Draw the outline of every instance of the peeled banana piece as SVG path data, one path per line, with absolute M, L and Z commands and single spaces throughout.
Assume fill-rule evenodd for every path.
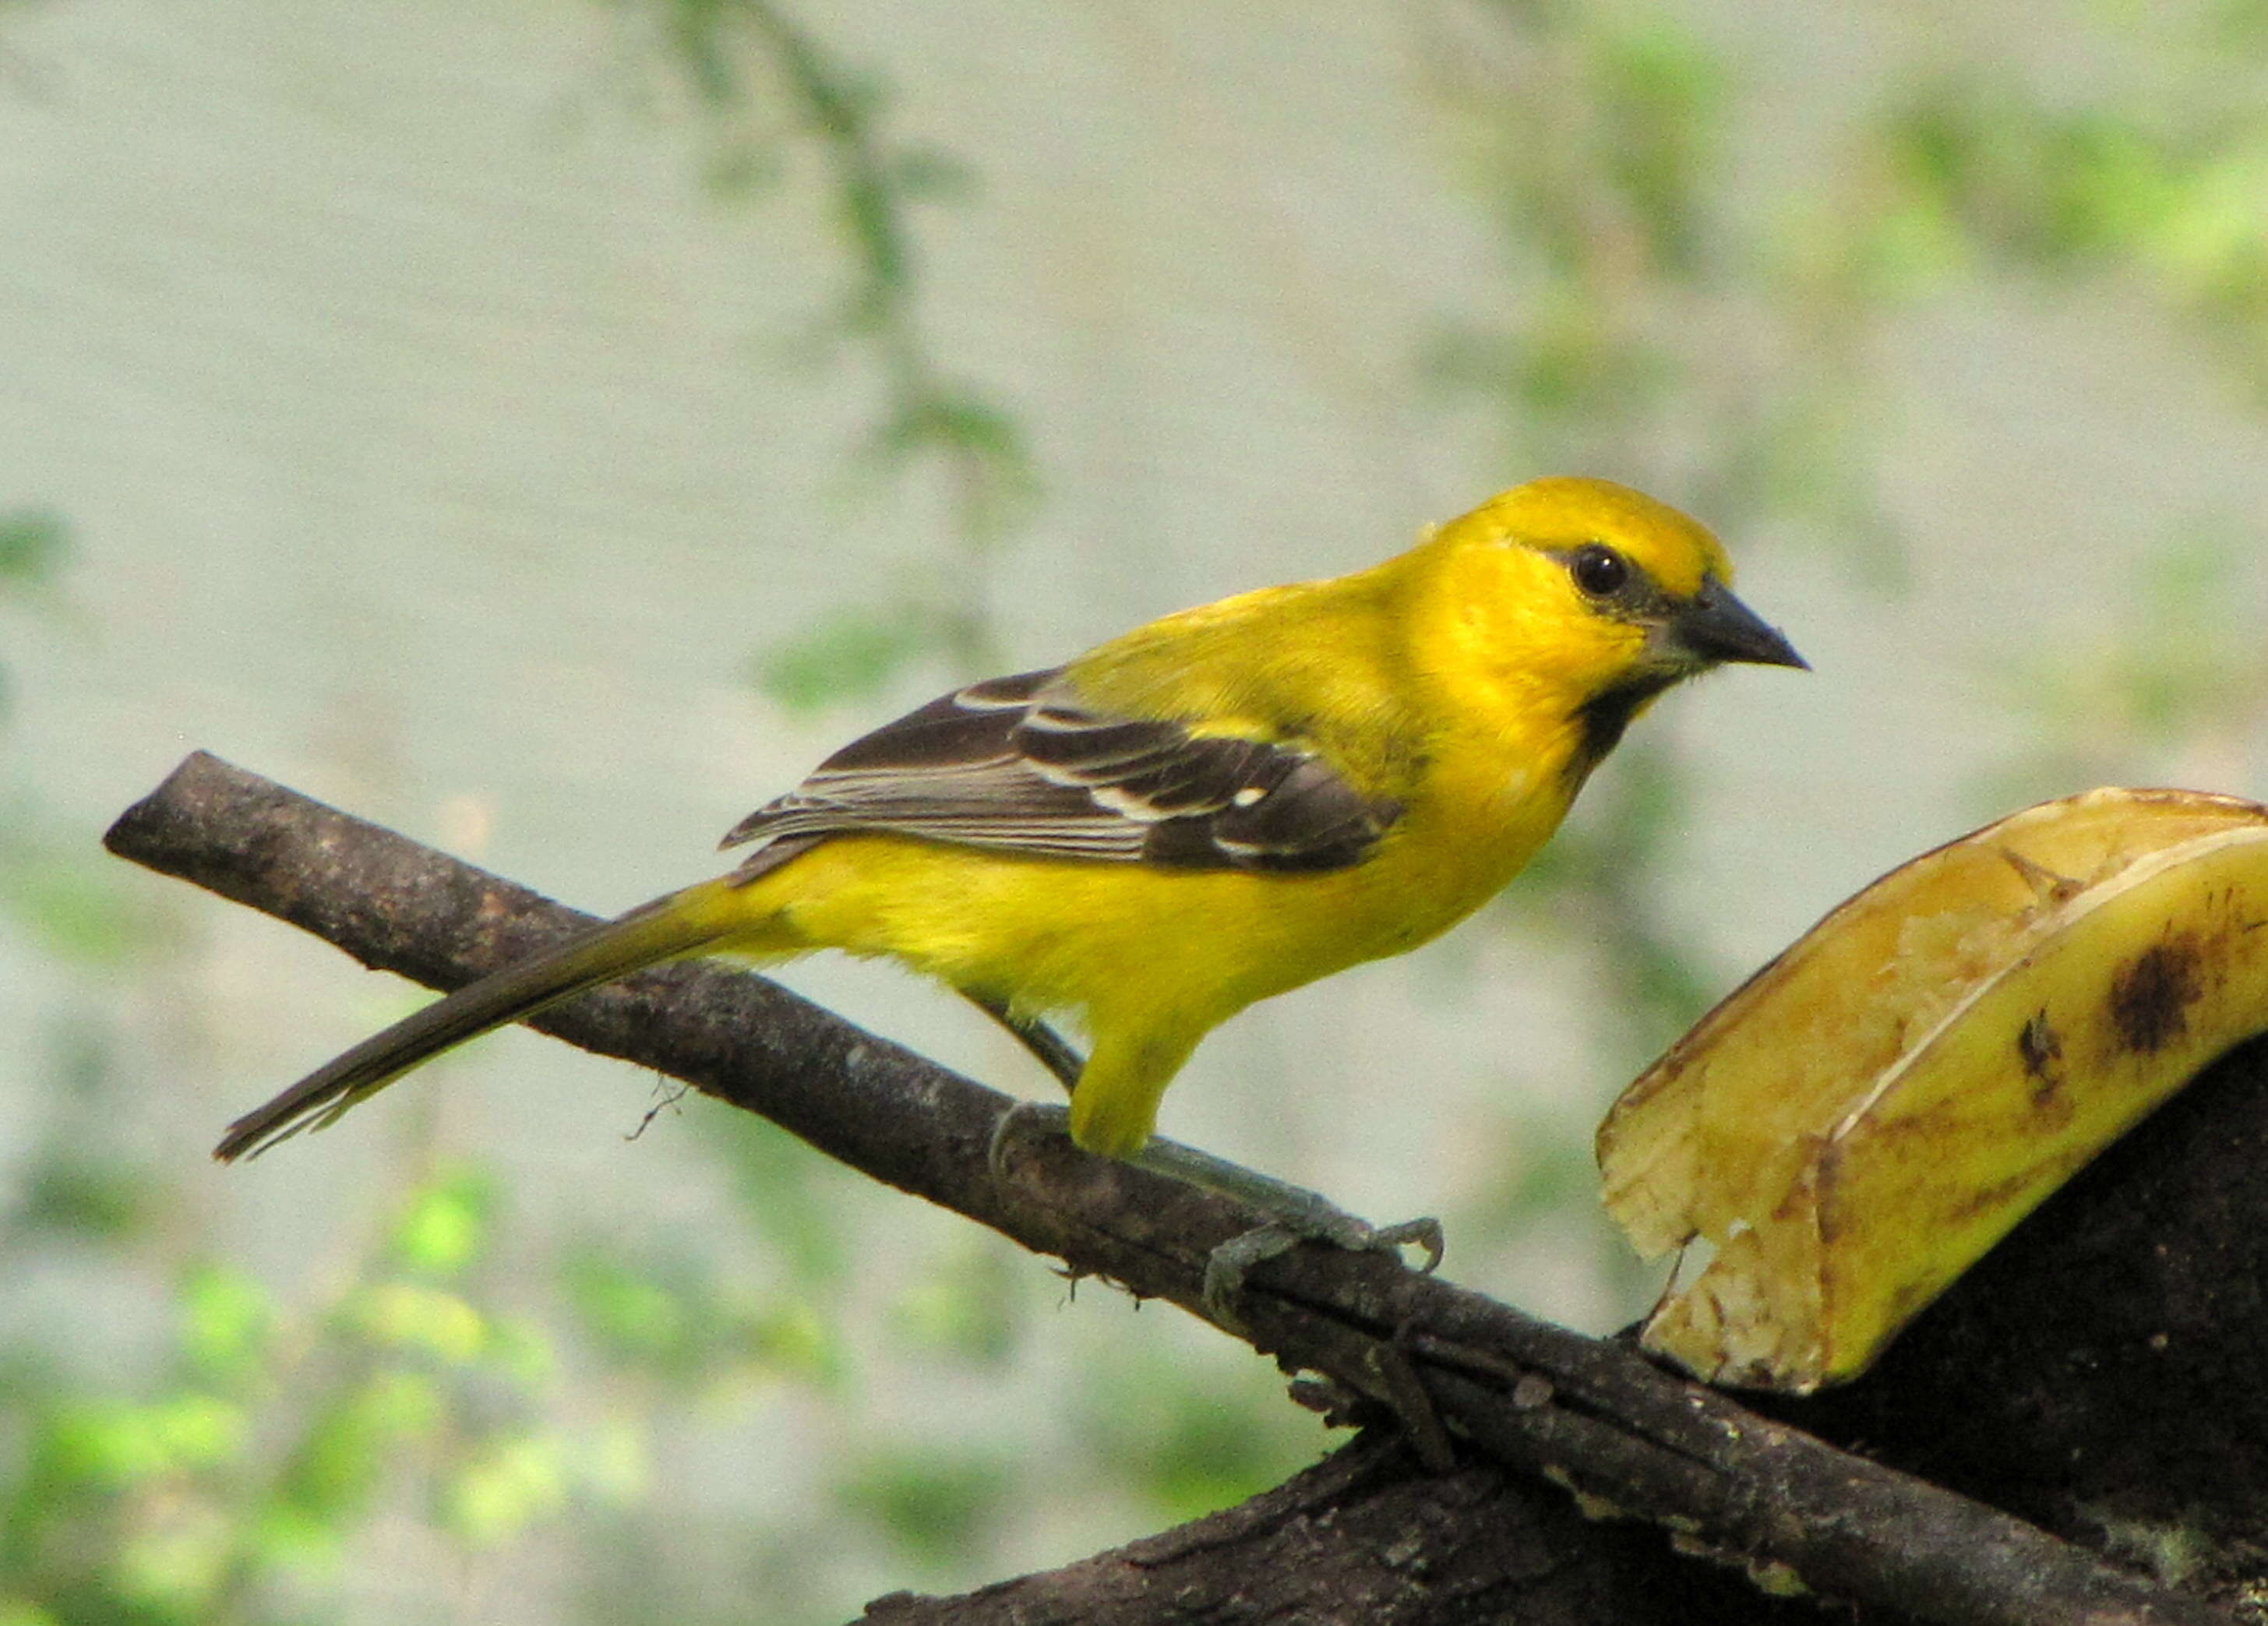
M 2184 791 L 2104 788 L 2029 808 L 1908 862 L 1843 904 L 1719 1005 L 1624 1093 L 1596 1139 L 1607 1206 L 1643 1254 L 1659 1255 L 1705 1238 L 1714 1258 L 1658 1306 L 1641 1330 L 1644 1344 L 1712 1382 L 1802 1393 L 1858 1376 L 1909 1321 L 2072 1174 L 2235 1042 L 2268 1027 L 2268 807 L 2236 798 Z

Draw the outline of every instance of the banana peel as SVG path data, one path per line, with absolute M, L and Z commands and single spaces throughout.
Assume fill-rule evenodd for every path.
M 1666 1296 L 1642 1328 L 1643 1344 L 1712 1382 L 1802 1393 L 1856 1377 L 1908 1321 L 2063 1181 L 2228 1048 L 2268 1026 L 2268 807 L 2236 798 L 2183 791 L 2100 789 L 2022 811 L 1911 861 L 1844 903 L 1725 1000 L 1624 1093 L 1597 1135 L 1607 1207 L 1643 1254 L 1656 1256 L 1705 1238 L 1715 1255 L 1696 1277 Z

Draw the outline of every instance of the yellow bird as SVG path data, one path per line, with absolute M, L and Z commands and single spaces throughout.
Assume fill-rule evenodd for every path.
M 1550 835 L 1588 775 L 1639 713 L 1668 687 L 1725 661 L 1803 666 L 1792 646 L 1731 594 L 1731 563 L 1706 528 L 1639 493 L 1599 480 L 1553 477 L 1506 491 L 1378 566 L 1328 580 L 1265 588 L 1161 618 L 1054 668 L 969 685 L 854 741 L 725 838 L 755 850 L 732 873 L 677 892 L 437 1001 L 351 1049 L 231 1126 L 215 1155 L 231 1160 L 333 1117 L 423 1062 L 482 1032 L 656 962 L 716 953 L 763 964 L 826 948 L 895 959 L 961 990 L 1060 1064 L 1068 1053 L 1039 1020 L 1058 1012 L 1082 1017 L 1093 1046 L 1071 1092 L 1069 1133 L 1087 1151 L 1130 1159 L 1150 1140 L 1161 1093 L 1204 1034 L 1255 1001 L 1433 938 L 1503 887 Z

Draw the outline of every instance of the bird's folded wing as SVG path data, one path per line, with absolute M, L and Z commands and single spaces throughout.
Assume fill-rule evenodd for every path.
M 1195 731 L 1187 722 L 1109 716 L 1079 702 L 1059 668 L 984 681 L 951 693 L 860 739 L 828 759 L 796 790 L 750 814 L 723 843 L 766 842 L 747 863 L 751 872 L 766 872 L 818 837 L 847 833 L 888 833 L 1030 855 L 1143 863 L 1166 867 L 1312 871 L 1344 867 L 1361 860 L 1400 812 L 1392 800 L 1366 797 L 1321 756 L 1295 744 Z

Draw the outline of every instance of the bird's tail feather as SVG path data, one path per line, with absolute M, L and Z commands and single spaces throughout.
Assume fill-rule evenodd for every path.
M 325 1127 L 349 1107 L 433 1057 L 480 1034 L 648 966 L 701 952 L 735 932 L 726 882 L 711 881 L 668 895 L 514 965 L 504 968 L 423 1007 L 351 1048 L 229 1126 L 213 1154 L 223 1162 L 257 1153 L 306 1129 Z

